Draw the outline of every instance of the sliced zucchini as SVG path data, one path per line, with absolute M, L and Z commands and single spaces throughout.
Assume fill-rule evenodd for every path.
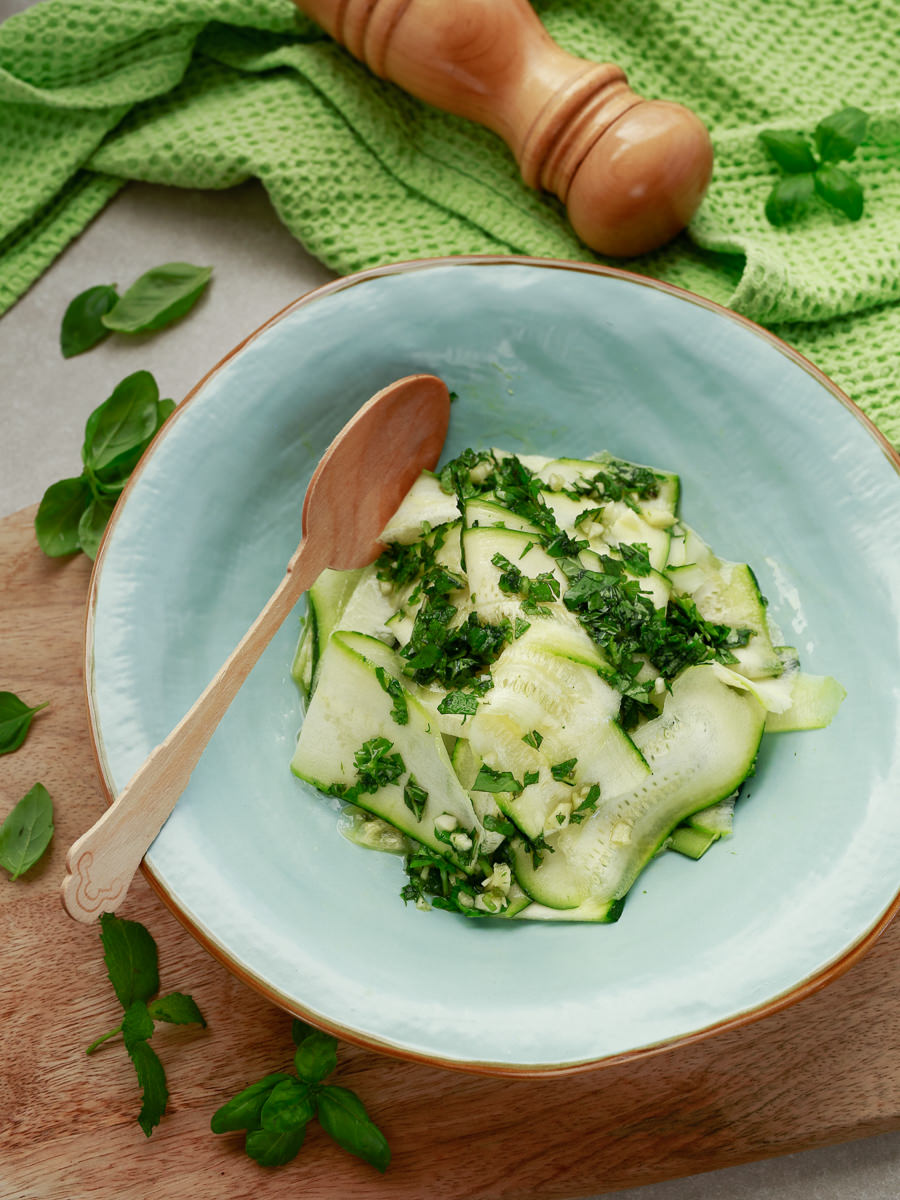
M 697 829 L 691 825 L 679 825 L 672 833 L 668 841 L 668 848 L 694 860 L 699 860 L 714 843 L 719 839 L 719 835 L 709 831 Z
M 314 619 L 308 607 L 307 612 L 302 619 L 301 630 L 290 670 L 291 676 L 300 691 L 305 703 L 308 703 L 311 694 L 314 666 L 314 658 L 316 651 L 316 635 Z
M 718 837 L 726 837 L 732 834 L 736 799 L 736 794 L 719 801 L 691 815 L 686 823 L 692 828 L 701 832 L 710 833 Z
M 591 899 L 601 903 L 623 897 L 641 870 L 680 823 L 695 812 L 731 795 L 752 769 L 764 725 L 765 711 L 752 692 L 730 688 L 709 665 L 688 668 L 675 680 L 661 714 L 635 731 L 633 738 L 653 771 L 634 791 L 612 798 L 601 797 L 594 815 L 579 826 L 571 826 L 546 839 L 552 849 L 535 868 L 531 854 L 515 847 L 513 863 L 518 882 L 535 900 L 550 907 L 572 909 Z
M 393 700 L 380 683 L 373 662 L 349 646 L 340 631 L 331 637 L 321 663 L 320 681 L 302 725 L 291 767 L 295 774 L 323 791 L 352 787 L 359 778 L 354 764 L 357 751 L 373 738 L 384 738 L 391 743 L 391 753 L 402 756 L 403 775 L 372 793 L 355 794 L 352 802 L 389 822 L 404 833 L 455 862 L 463 870 L 470 871 L 478 851 L 482 830 L 469 797 L 455 775 L 441 735 L 425 710 L 410 693 L 406 693 L 407 722 L 399 725 L 392 715 Z M 411 778 L 425 794 L 420 817 L 405 798 L 405 789 Z
M 812 730 L 823 728 L 830 724 L 847 694 L 842 685 L 831 676 L 817 676 L 798 671 L 789 676 L 792 683 L 789 706 L 781 712 L 769 712 L 766 721 L 766 732 L 782 732 Z
M 389 590 L 377 576 L 377 565 L 373 563 L 361 571 L 356 584 L 330 631 L 337 629 L 355 630 L 390 643 L 394 641 L 392 631 L 387 624 L 394 612 L 394 605 Z M 323 654 L 328 638 L 320 640 L 320 647 Z
M 446 690 L 436 686 L 419 684 L 404 673 L 405 660 L 394 650 L 379 639 L 349 631 L 341 631 L 341 640 L 344 645 L 363 657 L 376 668 L 380 668 L 391 678 L 396 679 L 407 693 L 413 697 L 428 716 L 432 726 L 445 736 L 456 739 L 463 730 L 464 717 L 457 714 L 446 714 L 439 712 L 439 705 L 446 695 Z
M 522 788 L 516 791 L 499 791 L 490 793 L 501 811 L 531 839 L 542 834 L 550 813 L 570 801 L 571 787 L 553 778 L 550 761 L 540 750 L 524 742 L 521 729 L 501 713 L 485 713 L 481 709 L 469 722 L 468 736 L 471 749 L 485 765 L 495 772 L 509 772 Z M 534 778 L 536 782 L 526 783 L 528 778 Z
M 611 546 L 618 547 L 623 544 L 632 545 L 643 544 L 647 546 L 651 565 L 657 572 L 663 570 L 668 562 L 671 539 L 670 528 L 661 529 L 649 523 L 640 512 L 636 512 L 620 501 L 605 508 L 602 526 L 606 540 Z
M 680 494 L 680 481 L 678 475 L 617 458 L 606 452 L 593 459 L 585 460 L 565 458 L 551 460 L 540 467 L 536 474 L 547 483 L 551 490 L 558 491 L 587 489 L 585 497 L 592 496 L 598 505 L 615 498 L 608 495 L 603 486 L 602 476 L 611 474 L 625 482 L 627 496 L 631 503 L 637 503 L 649 520 L 657 522 L 664 528 L 670 524 L 677 510 Z M 655 478 L 655 495 L 639 497 L 635 490 L 627 488 L 628 474 L 635 471 L 651 473 Z
M 463 586 L 448 593 L 446 598 L 458 608 L 454 623 L 461 623 L 471 609 L 468 599 L 468 591 L 462 566 L 462 549 L 460 539 L 463 521 L 459 520 L 443 526 L 422 540 L 434 546 L 439 541 L 434 557 L 434 562 L 462 582 Z M 412 634 L 415 618 L 425 601 L 425 595 L 420 586 L 420 578 L 416 578 L 399 588 L 394 588 L 388 592 L 388 602 L 394 610 L 385 623 L 386 628 L 402 647 L 408 642 Z
M 501 528 L 534 534 L 538 533 L 537 527 L 526 518 L 505 507 L 496 501 L 484 496 L 465 501 L 463 516 L 465 528 Z
M 596 666 L 567 652 L 566 637 L 554 642 L 555 623 L 534 627 L 504 650 L 492 668 L 494 688 L 486 694 L 472 725 L 482 726 L 498 714 L 512 722 L 520 739 L 536 731 L 541 739 L 540 752 L 550 769 L 572 757 L 572 748 L 577 748 L 568 796 L 558 788 L 546 788 L 546 808 L 541 829 L 521 827 L 530 837 L 556 826 L 559 814 L 553 812 L 561 804 L 570 808 L 573 790 L 596 783 L 609 796 L 633 788 L 650 771 L 641 753 L 616 720 L 622 697 L 597 674 Z M 537 787 L 544 789 L 544 778 Z
M 569 910 L 550 907 L 534 901 L 527 903 L 516 912 L 512 914 L 515 918 L 525 920 L 556 921 L 565 921 L 587 923 L 613 923 L 618 920 L 624 907 L 624 900 L 602 901 L 589 899 L 579 905 Z
M 737 663 L 735 669 L 752 680 L 781 675 L 784 667 L 772 643 L 764 602 L 754 573 L 748 565 L 719 559 L 711 555 L 702 555 L 699 561 L 686 563 L 682 566 L 671 566 L 666 570 L 675 594 L 687 596 L 692 599 L 702 617 L 709 621 L 751 631 L 751 637 L 746 645 L 733 650 Z
M 403 500 L 381 534 L 381 541 L 410 544 L 420 539 L 423 532 L 459 519 L 458 503 L 455 493 L 447 494 L 442 489 L 438 477 L 429 471 L 423 471 Z
M 301 688 L 307 702 L 315 684 L 316 670 L 322 653 L 331 633 L 336 627 L 362 575 L 362 570 L 338 571 L 326 568 L 311 586 L 307 594 L 307 616 L 292 666 L 292 676 Z
M 554 580 L 557 596 L 561 596 L 566 589 L 566 580 L 556 560 L 547 554 L 532 535 L 524 531 L 479 527 L 463 530 L 462 542 L 470 595 L 475 611 L 486 620 L 496 621 L 504 617 L 514 620 L 522 615 L 531 620 L 522 610 L 523 594 L 502 591 L 499 581 L 505 569 L 492 562 L 498 553 L 530 580 L 542 575 Z M 539 606 L 570 626 L 576 622 L 559 598 L 539 601 Z

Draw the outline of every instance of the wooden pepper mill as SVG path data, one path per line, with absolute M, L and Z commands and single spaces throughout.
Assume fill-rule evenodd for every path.
M 693 112 L 676 103 L 643 100 L 628 87 L 624 71 L 615 64 L 590 62 L 563 51 L 547 33 L 527 0 L 295 0 L 298 6 L 375 73 L 430 104 L 485 125 L 502 137 L 514 154 L 526 184 L 553 192 L 566 204 L 571 225 L 586 245 L 607 256 L 637 255 L 665 243 L 686 225 L 700 204 L 712 170 L 712 149 L 707 130 Z

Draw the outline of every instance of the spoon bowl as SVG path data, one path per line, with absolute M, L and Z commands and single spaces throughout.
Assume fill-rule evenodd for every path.
M 69 848 L 61 891 L 63 906 L 74 919 L 87 923 L 118 908 L 143 857 L 174 808 L 208 742 L 249 673 L 286 617 L 324 568 L 352 569 L 369 565 L 381 550 L 380 534 L 421 471 L 435 466 L 448 431 L 450 401 L 447 386 L 433 375 L 419 374 L 402 378 L 372 396 L 347 423 L 327 449 L 313 474 L 304 500 L 301 541 L 272 597 L 203 693 L 168 736 L 150 754 L 99 820 Z

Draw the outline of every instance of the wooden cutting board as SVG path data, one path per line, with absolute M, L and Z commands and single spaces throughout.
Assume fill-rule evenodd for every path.
M 168 1071 L 170 1110 L 149 1140 L 136 1125 L 140 1094 L 123 1046 L 112 1041 L 89 1059 L 83 1051 L 90 1041 L 118 1023 L 121 1012 L 106 976 L 97 929 L 76 925 L 62 911 L 57 895 L 67 846 L 101 813 L 104 802 L 89 740 L 82 674 L 82 621 L 90 564 L 82 555 L 68 561 L 47 561 L 34 544 L 32 507 L 0 522 L 0 686 L 33 703 L 49 700 L 19 752 L 0 758 L 0 817 L 38 780 L 46 784 L 56 805 L 56 836 L 44 861 L 16 883 L 0 878 L 0 1189 L 3 1200 L 220 1200 L 264 1194 L 267 1200 L 372 1197 L 482 1200 L 581 1197 L 900 1128 L 900 923 L 895 921 L 862 959 L 830 985 L 775 1015 L 710 1039 L 627 1063 L 568 1077 L 531 1080 L 482 1077 L 412 1064 L 342 1045 L 335 1081 L 355 1089 L 389 1139 L 394 1159 L 385 1177 L 338 1149 L 313 1125 L 300 1156 L 285 1168 L 266 1171 L 244 1156 L 239 1135 L 216 1137 L 209 1130 L 210 1115 L 234 1092 L 264 1074 L 291 1065 L 290 1018 L 240 983 L 193 941 L 140 875 L 121 913 L 144 923 L 159 943 L 163 991 L 190 991 L 208 1020 L 208 1029 L 160 1027 L 153 1042 Z

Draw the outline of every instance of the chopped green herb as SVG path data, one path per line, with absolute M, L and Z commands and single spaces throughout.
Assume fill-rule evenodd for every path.
M 516 826 L 510 821 L 504 817 L 489 813 L 485 815 L 482 822 L 485 829 L 489 831 L 498 833 L 508 838 L 513 837 L 516 833 Z
M 581 477 L 565 490 L 573 498 L 587 497 L 603 502 L 623 502 L 634 510 L 638 508 L 637 501 L 655 498 L 659 493 L 659 485 L 664 477 L 649 468 L 614 458 L 609 458 L 598 464 L 598 472 Z
M 523 736 L 522 741 L 536 749 L 538 749 L 544 740 L 542 734 L 536 730 L 532 730 L 531 732 Z
M 592 784 L 584 800 L 580 802 L 570 815 L 570 822 L 576 824 L 580 824 L 592 813 L 596 810 L 596 806 L 601 794 L 601 790 L 599 784 Z
M 499 587 L 505 594 L 518 594 L 531 603 L 545 603 L 557 600 L 560 594 L 560 582 L 551 572 L 542 572 L 534 578 L 527 577 L 500 552 L 493 554 L 492 564 L 500 569 Z
M 561 782 L 572 783 L 571 777 L 578 760 L 574 757 L 551 766 L 551 774 L 554 780 Z
M 649 594 L 641 590 L 639 581 L 626 577 L 622 561 L 601 554 L 602 571 L 582 569 L 572 578 L 563 599 L 564 603 L 578 618 L 582 626 L 608 657 L 608 666 L 598 671 L 610 684 L 641 704 L 649 700 L 649 685 L 636 683 L 635 678 L 648 659 L 668 681 L 686 666 L 709 661 L 734 662 L 732 649 L 747 642 L 751 633 L 706 621 L 689 598 L 673 597 L 664 611 L 656 609 Z
M 643 543 L 620 543 L 618 549 L 624 563 L 631 574 L 643 577 L 649 575 L 652 569 L 649 556 L 649 547 Z
M 399 778 L 407 769 L 400 754 L 387 754 L 394 744 L 384 737 L 375 737 L 364 743 L 353 757 L 358 775 L 357 793 L 373 793 Z
M 536 838 L 530 839 L 524 839 L 527 849 L 531 856 L 534 868 L 536 869 L 540 866 L 545 854 L 555 852 L 555 848 L 547 842 L 543 834 L 539 834 Z
M 483 621 L 473 612 L 459 625 L 450 625 L 456 613 L 455 606 L 426 594 L 426 599 L 416 616 L 409 642 L 399 652 L 407 661 L 406 671 L 420 684 L 436 682 L 455 691 L 463 686 L 480 693 L 492 686 L 489 677 L 481 678 L 511 638 L 510 622 L 506 620 L 493 624 Z
M 404 786 L 404 801 L 406 805 L 413 813 L 418 821 L 421 821 L 429 794 L 416 781 L 411 773 Z
M 477 712 L 479 701 L 478 696 L 472 692 L 454 691 L 448 693 L 438 705 L 438 712 L 445 714 L 457 714 L 465 716 L 473 715 Z
M 534 784 L 538 782 L 540 777 L 540 772 L 536 770 L 534 771 L 528 771 L 524 773 L 523 779 L 523 783 L 526 787 Z
M 467 449 L 443 467 L 439 475 L 440 486 L 446 494 L 456 493 L 461 506 L 464 501 L 478 494 L 482 489 L 472 478 L 472 471 L 484 464 L 493 464 L 494 460 L 493 455 L 488 451 L 475 451 Z
M 374 671 L 381 687 L 392 698 L 391 718 L 399 725 L 406 725 L 409 720 L 409 716 L 405 690 L 397 679 L 388 675 L 383 667 L 377 666 Z
M 593 522 L 602 523 L 604 511 L 604 507 L 594 507 L 583 510 L 576 518 L 574 524 L 576 528 L 580 527 L 583 523 Z
M 517 781 L 511 772 L 491 769 L 488 765 L 483 763 L 470 790 L 488 792 L 492 793 L 507 792 L 518 794 L 523 790 L 523 784 Z

